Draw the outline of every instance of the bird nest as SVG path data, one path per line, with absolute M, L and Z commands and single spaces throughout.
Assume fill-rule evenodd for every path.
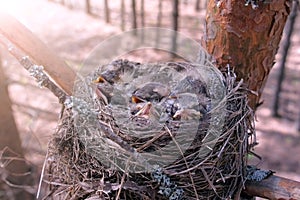
M 74 95 L 66 100 L 63 114 L 53 138 L 50 143 L 43 180 L 50 185 L 50 191 L 49 198 L 62 199 L 166 199 L 174 200 L 185 199 L 230 199 L 241 190 L 245 181 L 247 157 L 254 132 L 252 126 L 253 112 L 247 105 L 247 91 L 241 81 L 237 82 L 233 73 L 229 71 L 223 74 L 208 63 L 207 66 L 183 62 L 176 62 L 149 64 L 142 64 L 125 60 L 118 60 L 101 67 L 84 78 L 78 80 L 75 86 Z

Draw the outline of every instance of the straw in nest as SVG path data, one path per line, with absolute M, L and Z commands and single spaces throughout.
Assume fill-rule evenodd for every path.
M 247 92 L 242 83 L 236 81 L 233 73 L 227 72 L 222 75 L 212 65 L 206 66 L 184 62 L 172 63 L 141 64 L 124 60 L 118 60 L 101 67 L 83 80 L 78 81 L 74 95 L 66 100 L 64 114 L 60 121 L 55 135 L 49 146 L 49 151 L 44 179 L 50 186 L 49 198 L 64 199 L 166 199 L 174 200 L 185 199 L 231 199 L 242 187 L 245 180 L 246 159 L 253 133 L 252 122 L 252 111 L 247 105 Z

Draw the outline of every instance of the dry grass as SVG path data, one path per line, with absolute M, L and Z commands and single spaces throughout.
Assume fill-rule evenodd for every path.
M 209 90 L 208 85 L 202 82 L 200 86 L 206 88 L 198 93 L 198 97 L 203 98 L 206 94 L 211 100 L 204 103 L 199 98 L 199 104 L 205 104 L 209 108 L 197 122 L 197 133 L 185 151 L 181 151 L 179 143 L 188 136 L 190 124 L 183 129 L 185 133 L 175 127 L 184 121 L 180 119 L 171 119 L 160 131 L 147 134 L 141 138 L 128 134 L 125 129 L 118 125 L 112 111 L 113 107 L 108 106 L 98 98 L 93 98 L 93 90 L 85 84 L 79 83 L 80 91 L 77 98 L 72 98 L 72 103 L 67 104 L 62 118 L 59 123 L 56 133 L 50 145 L 48 157 L 46 161 L 46 169 L 43 181 L 48 183 L 50 187 L 50 193 L 45 199 L 55 197 L 55 199 L 199 199 L 221 199 L 232 198 L 243 186 L 248 153 L 253 142 L 253 112 L 247 105 L 247 91 L 241 82 L 236 82 L 234 73 L 226 72 L 222 77 L 215 74 L 216 78 L 221 79 L 226 89 L 224 98 L 214 106 L 212 101 L 213 95 L 217 95 L 218 89 Z M 111 64 L 118 67 L 126 66 L 137 66 L 150 68 L 154 66 L 165 66 L 174 67 L 179 71 L 200 67 L 189 63 L 142 64 L 120 60 Z M 145 157 L 145 153 L 158 152 L 171 142 L 175 142 L 172 149 L 164 154 L 163 161 L 156 162 L 150 157 Z M 220 121 L 221 119 L 225 120 L 221 133 L 217 138 L 210 137 L 218 132 L 216 121 Z M 102 73 L 97 71 L 87 78 L 89 82 Z M 176 159 L 169 162 L 168 158 L 173 159 L 174 152 L 180 152 Z M 211 151 L 202 151 L 206 148 L 212 148 Z M 225 108 L 225 112 L 221 112 L 221 107 Z M 193 120 L 184 123 L 196 123 Z

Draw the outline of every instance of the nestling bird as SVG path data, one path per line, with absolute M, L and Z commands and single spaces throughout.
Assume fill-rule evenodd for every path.
M 93 81 L 96 85 L 96 89 L 95 92 L 98 98 L 104 102 L 107 105 L 121 98 L 121 105 L 128 108 L 130 112 L 131 118 L 149 120 L 160 121 L 177 120 L 199 120 L 207 111 L 206 107 L 209 103 L 205 85 L 195 74 L 186 72 L 186 76 L 180 76 L 180 80 L 172 80 L 169 85 L 154 81 L 139 85 L 139 81 L 131 81 L 140 75 L 143 69 L 140 65 L 135 66 L 136 63 L 131 64 L 129 62 L 118 60 L 120 61 L 115 61 L 107 67 L 105 71 L 99 71 L 98 77 Z M 183 68 L 179 73 L 184 74 L 187 69 Z
M 183 120 L 191 120 L 200 119 L 202 116 L 201 112 L 194 109 L 184 108 L 181 109 L 176 111 L 174 115 L 172 117 L 175 119 L 179 118 Z
M 142 87 L 135 90 L 132 95 L 131 101 L 135 103 L 148 101 L 149 102 L 157 102 L 161 101 L 161 99 L 169 95 L 170 91 L 166 86 L 159 83 L 155 83 L 151 82 L 149 83 L 148 83 Z
M 105 78 L 101 75 L 99 76 L 98 76 L 96 80 L 92 80 L 94 81 L 92 82 L 96 84 L 95 92 L 98 98 L 101 100 L 107 105 L 109 104 L 112 96 L 113 90 L 113 85 Z
M 167 96 L 170 92 L 167 86 L 157 83 L 150 82 L 143 86 L 135 90 L 132 94 L 130 101 L 133 105 L 131 107 L 131 113 L 135 116 L 143 117 L 146 119 L 153 117 L 159 118 L 159 114 L 157 110 L 156 111 L 152 104 L 156 104 L 160 102 L 163 98 Z
M 99 68 L 99 73 L 98 77 L 92 82 L 96 84 L 96 88 L 95 92 L 96 94 L 99 98 L 101 100 L 107 105 L 110 103 L 113 93 L 114 88 L 116 83 L 119 83 L 124 84 L 124 80 L 125 82 L 129 82 L 133 77 L 134 73 L 134 67 L 132 63 L 126 60 L 116 60 L 109 64 L 104 66 L 100 69 Z M 100 71 L 104 69 L 107 69 L 103 71 Z M 135 63 L 133 64 L 137 64 L 139 63 Z
M 202 113 L 200 112 L 198 98 L 195 94 L 189 93 L 179 93 L 177 94 L 173 94 L 170 96 L 168 98 L 164 103 L 164 107 L 166 108 L 166 113 L 174 120 L 190 120 L 199 119 L 202 117 Z
M 150 113 L 151 115 L 150 111 L 152 107 L 152 103 L 151 102 L 148 102 L 144 103 L 139 103 L 137 106 L 136 104 L 135 111 L 132 111 L 132 114 L 136 117 L 142 117 L 148 119 L 149 119 Z

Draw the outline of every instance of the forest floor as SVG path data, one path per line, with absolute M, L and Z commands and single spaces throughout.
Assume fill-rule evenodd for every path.
M 272 118 L 271 110 L 275 87 L 279 71 L 276 63 L 270 75 L 262 97 L 263 104 L 256 113 L 256 125 L 258 146 L 255 148 L 255 152 L 262 157 L 261 161 L 257 160 L 253 161 L 260 167 L 273 170 L 279 175 L 300 181 L 300 134 L 297 130 L 298 114 L 300 110 L 300 67 L 300 17 L 298 17 L 295 30 L 292 39 L 292 44 L 286 67 L 286 75 L 281 96 L 280 109 L 281 118 Z M 112 23 L 107 25 L 104 21 L 104 16 L 91 16 L 84 13 L 79 4 L 71 9 L 66 6 L 44 0 L 36 1 L 11 0 L 8 8 L 11 14 L 17 18 L 51 48 L 53 49 L 75 69 L 79 69 L 83 61 L 88 57 L 95 46 L 111 36 L 122 33 L 120 28 L 119 1 L 111 1 L 112 17 Z M 39 88 L 26 71 L 1 47 L 1 51 L 4 68 L 9 81 L 9 90 L 13 105 L 14 114 L 22 139 L 27 159 L 37 166 L 37 175 L 40 171 L 45 157 L 48 142 L 56 128 L 60 106 L 54 96 L 45 89 Z M 181 5 L 181 15 L 179 31 L 199 42 L 202 35 L 205 10 L 194 12 L 194 1 L 189 1 L 187 5 Z M 156 25 L 157 1 L 147 1 L 145 18 L 147 27 Z M 128 56 L 131 60 L 146 61 L 157 61 L 161 59 L 161 53 L 155 53 L 146 51 L 141 53 L 133 53 Z M 170 22 L 171 10 L 170 1 L 164 1 L 164 7 L 162 27 L 171 28 Z M 130 2 L 126 1 L 127 18 L 126 30 L 130 30 Z M 95 8 L 94 12 L 103 13 L 99 8 Z M 276 61 L 281 57 L 279 52 Z

